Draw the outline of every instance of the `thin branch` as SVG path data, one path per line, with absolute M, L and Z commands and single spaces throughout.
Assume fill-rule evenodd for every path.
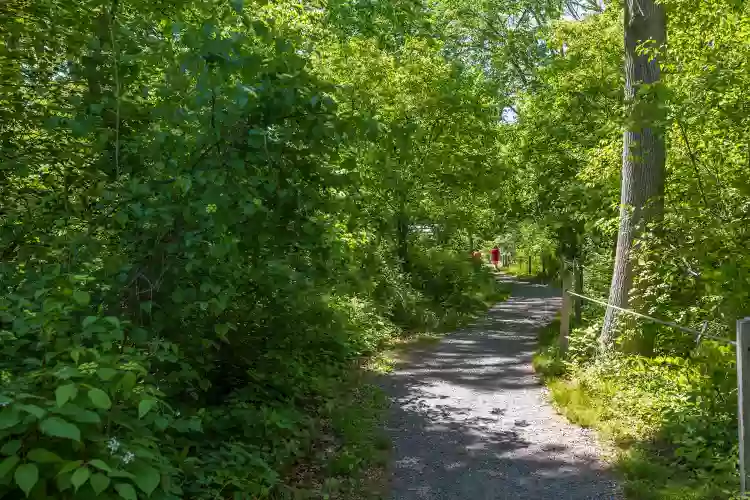
M 701 196 L 704 206 L 708 208 L 709 205 L 705 194 L 703 185 L 697 163 L 696 157 L 692 149 L 687 136 L 686 131 L 684 126 L 680 120 L 676 120 L 681 133 L 681 135 L 688 151 L 688 155 L 691 161 L 695 174 Z
M 576 7 L 580 5 L 576 2 L 572 2 L 568 1 L 565 4 L 565 5 L 569 13 L 576 21 L 580 21 L 580 17 L 576 11 Z

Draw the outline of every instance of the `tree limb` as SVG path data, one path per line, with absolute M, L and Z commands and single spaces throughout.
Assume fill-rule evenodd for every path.
M 703 184 L 700 175 L 699 169 L 698 169 L 696 156 L 692 150 L 689 140 L 687 136 L 685 127 L 680 120 L 676 120 L 678 126 L 680 130 L 682 137 L 687 149 L 688 155 L 691 161 L 694 171 L 696 180 L 698 184 L 699 189 L 704 206 L 708 208 L 709 206 L 704 190 Z

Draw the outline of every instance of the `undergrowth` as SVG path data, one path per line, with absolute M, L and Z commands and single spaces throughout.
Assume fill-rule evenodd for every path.
M 382 488 L 389 442 L 380 434 L 385 398 L 366 376 L 372 360 L 401 339 L 444 331 L 468 321 L 501 295 L 493 275 L 454 251 L 415 252 L 409 274 L 384 259 L 367 286 L 359 283 L 357 292 L 342 286 L 317 300 L 313 294 L 325 287 L 291 283 L 282 293 L 266 292 L 272 303 L 256 303 L 253 317 L 228 302 L 224 315 L 231 327 L 214 326 L 217 342 L 171 326 L 181 312 L 193 321 L 200 308 L 173 310 L 171 318 L 156 315 L 149 325 L 169 337 L 148 337 L 143 328 L 90 307 L 98 290 L 94 282 L 85 293 L 82 284 L 61 279 L 44 287 L 18 279 L 15 293 L 0 298 L 2 365 L 0 495 L 17 495 L 19 487 L 33 498 L 95 498 L 214 499 L 377 498 Z M 45 296 L 43 324 L 24 294 Z M 9 269 L 5 277 L 18 277 Z
M 467 323 L 483 312 L 492 304 L 507 298 L 510 289 L 497 283 L 489 272 L 481 266 L 465 267 L 465 263 L 455 260 L 449 263 L 453 268 L 445 266 L 449 255 L 437 260 L 433 252 L 431 262 L 442 267 L 432 279 L 432 300 L 428 302 L 438 320 L 421 324 L 408 321 L 400 326 L 390 322 L 381 323 L 383 338 L 377 349 L 360 359 L 356 366 L 350 367 L 345 378 L 337 383 L 329 394 L 319 416 L 318 434 L 309 451 L 293 470 L 288 482 L 295 485 L 290 488 L 285 484 L 282 489 L 293 493 L 294 498 L 369 499 L 385 498 L 390 442 L 381 430 L 387 406 L 385 395 L 374 384 L 374 378 L 390 371 L 399 355 L 418 345 L 439 342 L 444 334 Z M 426 278 L 432 269 L 425 264 L 419 271 Z
M 557 261 L 550 259 L 543 268 L 540 255 L 534 255 L 532 259 L 531 273 L 529 273 L 527 257 L 520 257 L 506 266 L 500 268 L 502 272 L 521 279 L 533 280 L 545 283 L 551 283 L 559 286 L 559 279 L 557 275 L 559 264 Z
M 736 497 L 739 483 L 737 472 L 736 376 L 733 350 L 727 346 L 704 341 L 689 357 L 663 355 L 645 356 L 621 353 L 594 357 L 599 326 L 595 324 L 573 329 L 570 336 L 570 347 L 564 357 L 557 345 L 559 326 L 557 321 L 539 332 L 539 348 L 533 364 L 549 387 L 552 400 L 563 415 L 576 424 L 596 429 L 599 435 L 611 447 L 613 466 L 621 475 L 627 498 L 643 500 L 725 499 Z

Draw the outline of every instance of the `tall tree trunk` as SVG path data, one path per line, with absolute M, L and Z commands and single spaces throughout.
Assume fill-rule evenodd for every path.
M 625 101 L 628 106 L 630 119 L 624 134 L 620 219 L 614 266 L 608 303 L 621 307 L 627 307 L 632 280 L 631 250 L 644 225 L 660 217 L 663 210 L 665 149 L 663 127 L 660 108 L 653 92 L 638 92 L 642 86 L 657 83 L 660 78 L 659 57 L 651 53 L 642 53 L 637 47 L 644 42 L 653 41 L 649 47 L 661 48 L 666 40 L 666 18 L 663 6 L 652 0 L 625 0 Z M 599 342 L 602 348 L 609 348 L 613 345 L 617 312 L 612 308 L 607 308 Z

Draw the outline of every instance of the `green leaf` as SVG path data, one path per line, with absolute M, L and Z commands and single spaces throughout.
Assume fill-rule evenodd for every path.
M 80 441 L 80 431 L 78 427 L 58 417 L 50 417 L 42 422 L 40 425 L 40 430 L 44 433 L 51 436 L 70 439 L 76 441 Z
M 126 500 L 137 500 L 137 495 L 135 490 L 133 486 L 129 484 L 124 483 L 120 483 L 115 485 L 115 489 L 122 498 Z
M 161 475 L 157 470 L 149 466 L 141 466 L 135 472 L 136 477 L 134 480 L 135 484 L 145 493 L 150 496 L 159 484 L 161 480 Z
M 36 448 L 29 451 L 26 457 L 29 460 L 40 463 L 53 463 L 63 461 L 57 454 L 42 448 Z
M 13 440 L 5 443 L 0 449 L 0 453 L 7 455 L 12 455 L 17 453 L 21 446 L 21 440 Z
M 68 417 L 75 422 L 86 423 L 92 423 L 96 424 L 101 423 L 101 418 L 99 414 L 90 410 L 85 410 L 73 403 L 68 403 L 63 408 L 53 409 L 52 412 Z
M 137 380 L 136 373 L 129 371 L 124 374 L 122 379 L 120 383 L 122 389 L 124 393 L 128 393 L 135 387 Z
M 83 462 L 84 461 L 78 460 L 74 461 L 71 461 L 62 466 L 58 472 L 58 475 L 61 475 L 71 471 L 80 467 Z
M 164 430 L 168 427 L 169 423 L 167 419 L 162 416 L 157 416 L 154 421 L 154 424 L 157 430 L 163 431 Z
M 98 318 L 95 316 L 88 316 L 83 320 L 82 325 L 84 329 L 96 322 Z
M 95 412 L 89 410 L 85 410 L 81 409 L 80 411 L 77 411 L 71 414 L 71 418 L 77 422 L 84 423 L 90 423 L 97 424 L 101 423 L 101 417 Z
M 46 411 L 40 407 L 35 405 L 25 404 L 20 404 L 16 406 L 21 410 L 33 415 L 38 419 L 43 418 L 46 413 Z
M 21 421 L 19 413 L 16 409 L 6 409 L 0 412 L 0 429 L 7 429 L 12 427 L 16 425 Z
M 118 318 L 113 316 L 107 316 L 103 319 L 106 321 L 116 328 L 121 328 L 121 324 Z
M 36 465 L 27 463 L 20 466 L 16 469 L 14 476 L 16 484 L 20 487 L 27 497 L 37 482 L 39 477 L 39 472 Z
M 123 470 L 117 469 L 111 471 L 108 476 L 115 478 L 122 478 L 135 479 L 135 475 L 129 472 Z
M 108 381 L 115 377 L 118 373 L 117 370 L 116 370 L 112 368 L 104 367 L 97 370 L 97 372 L 98 376 L 104 381 Z
M 143 418 L 157 403 L 157 401 L 153 399 L 143 399 L 139 404 L 138 410 L 139 414 L 139 418 Z
M 87 306 L 90 302 L 90 297 L 89 293 L 81 290 L 75 290 L 73 293 L 73 299 L 80 305 Z
M 103 461 L 99 459 L 94 459 L 90 461 L 89 462 L 89 466 L 90 465 L 106 472 L 111 472 L 112 470 L 110 466 L 108 465 Z
M 125 226 L 128 220 L 128 214 L 123 211 L 118 211 L 114 216 L 114 218 L 119 224 Z
M 71 482 L 73 486 L 76 491 L 89 479 L 90 475 L 90 470 L 85 467 L 76 470 L 73 474 L 71 478 Z
M 58 370 L 53 374 L 58 378 L 66 380 L 73 377 L 77 377 L 81 376 L 81 374 L 76 367 L 70 366 L 64 366 Z
M 0 478 L 5 477 L 18 463 L 21 459 L 16 455 L 12 455 L 0 462 Z
M 66 491 L 72 487 L 70 479 L 72 474 L 66 473 L 57 475 L 56 480 L 57 487 L 60 492 Z
M 91 388 L 88 393 L 88 396 L 91 401 L 96 407 L 107 410 L 111 407 L 112 403 L 107 393 L 100 389 L 96 388 Z
M 99 495 L 106 490 L 109 485 L 111 481 L 108 477 L 103 474 L 99 473 L 94 473 L 91 477 L 89 482 L 95 493 Z
M 77 394 L 77 387 L 73 384 L 68 384 L 59 387 L 55 390 L 56 404 L 59 407 L 61 407 L 70 400 L 75 398 Z
M 230 328 L 228 324 L 216 324 L 214 328 L 216 333 L 221 339 L 225 339 L 228 332 Z

